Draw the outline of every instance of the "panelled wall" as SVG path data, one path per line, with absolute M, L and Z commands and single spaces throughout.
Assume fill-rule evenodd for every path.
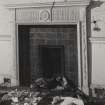
M 11 58 L 12 54 L 11 47 L 11 37 L 7 35 L 0 35 L 0 83 L 4 83 L 3 82 L 4 77 L 10 78 L 11 76 L 9 73 L 11 72 L 12 73 L 11 69 L 12 71 L 12 62 Z
M 89 40 L 90 43 L 91 49 L 91 61 L 92 59 L 91 64 L 92 62 L 91 66 L 92 64 L 92 88 L 97 87 L 104 87 L 105 89 L 105 11 L 104 13 L 105 9 L 105 0 L 100 0 L 99 2 L 97 1 L 93 2 L 97 4 L 98 5 L 93 5 L 91 9 L 91 37 L 89 38 L 90 42 Z M 97 28 L 95 31 L 95 27 L 98 27 L 98 31 Z M 96 24 L 94 24 L 94 21 L 96 21 Z
M 12 20 L 10 12 L 9 13 L 8 8 L 7 10 L 5 6 L 6 2 L 2 0 L 0 2 L 0 83 L 3 83 L 4 82 L 4 78 L 13 78 L 12 83 L 13 84 L 17 83 L 16 82 L 16 78 L 15 80 L 16 76 L 15 78 L 16 73 L 14 72 L 13 65 L 13 48 L 12 39 L 12 35 L 11 20 Z

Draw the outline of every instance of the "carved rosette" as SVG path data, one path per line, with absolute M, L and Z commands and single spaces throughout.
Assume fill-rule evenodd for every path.
M 48 10 L 41 10 L 39 14 L 40 14 L 40 21 L 41 21 L 45 22 L 50 20 L 50 11 Z

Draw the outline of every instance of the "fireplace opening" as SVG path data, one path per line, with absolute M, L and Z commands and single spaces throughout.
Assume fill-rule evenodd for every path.
M 44 46 L 42 45 L 38 48 L 40 48 L 39 52 L 40 50 L 40 57 L 41 67 L 43 74 L 44 77 L 47 78 L 52 78 L 57 75 L 64 74 L 64 62 L 65 64 L 64 59 L 64 46 L 61 46 L 57 45 L 59 46 L 55 46 L 49 45 L 51 46 Z
M 70 80 L 77 86 L 78 86 L 78 60 L 77 41 L 77 26 L 75 25 L 18 25 L 18 43 L 19 49 L 18 47 L 19 53 L 19 82 L 20 86 L 30 86 L 31 82 L 41 77 L 50 78 L 56 75 L 64 75 Z

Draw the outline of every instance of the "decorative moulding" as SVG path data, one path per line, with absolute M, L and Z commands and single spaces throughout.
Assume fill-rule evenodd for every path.
M 95 84 L 91 84 L 90 88 L 93 88 L 91 89 L 96 88 L 102 88 L 100 89 L 104 88 L 105 90 L 105 85 Z
M 51 7 L 53 4 L 53 2 L 47 2 L 49 3 L 44 2 L 46 3 L 31 3 L 17 4 L 9 4 L 5 6 L 8 8 L 21 8 L 34 7 Z M 62 6 L 60 7 L 65 6 L 63 7 L 72 6 L 85 6 L 89 5 L 89 4 L 91 0 L 70 0 L 72 1 L 62 2 L 55 2 L 54 6 L 57 7 L 59 7 Z
M 94 43 L 101 43 L 99 44 L 103 43 L 102 44 L 104 43 L 105 45 L 105 37 L 90 37 L 89 40 L 89 42 Z
M 11 39 L 11 35 L 0 35 L 0 41 L 10 41 Z

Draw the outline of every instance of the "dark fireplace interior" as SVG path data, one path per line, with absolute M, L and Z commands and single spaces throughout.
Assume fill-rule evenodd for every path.
M 63 73 L 64 69 L 64 46 L 50 46 L 52 45 L 48 46 L 42 46 L 44 45 L 40 46 L 40 51 L 39 49 L 40 53 L 40 58 L 41 64 L 43 75 L 45 78 L 52 78 L 56 75 L 63 74 L 64 72 Z
M 78 72 L 77 47 L 77 26 L 75 25 L 19 25 L 18 28 L 19 55 L 19 72 L 20 86 L 30 86 L 31 82 L 40 77 L 51 78 L 56 75 L 63 75 L 67 77 L 69 79 L 67 80 L 72 80 L 72 82 L 76 85 L 78 85 Z

